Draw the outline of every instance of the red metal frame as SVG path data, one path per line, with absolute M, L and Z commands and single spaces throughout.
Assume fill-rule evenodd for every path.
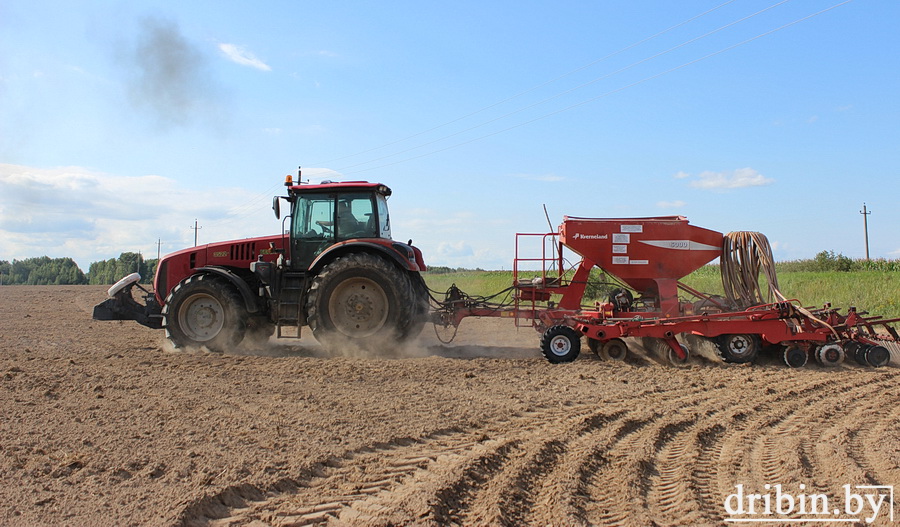
M 681 216 L 666 217 L 615 219 L 565 218 L 557 233 L 517 233 L 513 269 L 514 305 L 504 308 L 472 307 L 461 304 L 454 307 L 445 322 L 455 325 L 468 316 L 511 317 L 519 327 L 526 321 L 541 333 L 553 325 L 568 325 L 588 338 L 604 343 L 613 339 L 629 337 L 651 337 L 666 342 L 677 358 L 683 360 L 688 356 L 675 337 L 679 334 L 692 334 L 710 338 L 738 334 L 758 335 L 763 343 L 797 345 L 806 350 L 823 343 L 855 341 L 873 345 L 884 342 L 875 326 L 883 326 L 894 342 L 900 341 L 897 331 L 888 324 L 900 320 L 861 316 L 853 308 L 845 317 L 827 305 L 823 309 L 810 311 L 794 300 L 762 305 L 741 311 L 731 311 L 721 302 L 677 281 L 720 255 L 723 243 L 722 233 L 692 226 Z M 654 310 L 642 311 L 609 303 L 598 303 L 590 308 L 583 308 L 582 303 L 590 271 L 595 266 L 617 277 L 639 293 L 646 304 L 657 306 Z M 694 313 L 694 304 L 678 300 L 679 289 L 711 304 L 701 313 Z M 522 256 L 523 240 L 540 238 L 541 256 Z M 535 278 L 521 278 L 522 264 L 540 263 L 540 276 Z M 580 255 L 582 260 L 565 270 L 563 251 L 566 247 Z M 556 255 L 547 255 L 548 247 L 553 247 Z

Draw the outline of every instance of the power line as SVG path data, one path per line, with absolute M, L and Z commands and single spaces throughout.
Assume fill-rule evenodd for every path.
M 501 120 L 516 114 L 543 104 L 624 72 L 649 61 L 677 50 L 761 14 L 790 1 L 791 0 L 782 0 L 763 9 L 722 26 L 697 37 L 690 39 L 675 46 L 630 64 L 626 66 L 559 93 L 526 106 L 457 132 L 442 137 L 398 152 L 338 169 L 340 171 L 347 170 L 402 154 L 437 143 Z
M 443 148 L 425 153 L 420 155 L 373 167 L 347 172 L 348 175 L 387 167 L 428 156 L 462 146 L 515 129 L 535 122 L 573 109 L 655 79 L 726 52 L 797 24 L 851 2 L 853 0 L 846 0 L 837 4 L 788 23 L 750 38 L 661 72 L 609 91 L 597 96 L 503 129 Z
M 508 102 L 600 63 L 674 30 L 732 3 L 737 0 L 729 0 L 725 2 L 636 42 L 626 46 L 577 68 L 501 100 L 444 123 L 382 145 L 359 152 L 312 164 L 316 165 L 322 165 L 354 157 L 379 150 L 412 139 L 471 117 Z M 784 0 L 782 3 L 790 0 Z
M 617 50 L 577 68 L 513 95 L 452 120 L 413 134 L 376 147 L 325 161 L 310 163 L 314 166 L 323 166 L 333 162 L 358 156 L 386 148 L 426 134 L 466 119 L 508 102 L 598 64 L 679 28 L 735 2 L 737 0 L 728 0 L 720 4 L 660 31 Z M 461 131 L 424 144 L 381 157 L 339 169 L 342 170 L 375 162 L 435 143 L 478 128 L 533 107 L 590 84 L 590 82 L 521 109 Z M 232 222 L 256 212 L 257 203 L 261 200 L 267 198 L 274 189 L 281 185 L 275 184 L 245 203 L 236 207 L 233 211 L 231 218 L 214 222 L 216 226 Z
M 847 0 L 714 52 L 585 100 L 502 129 L 445 147 L 384 164 L 347 172 L 347 170 L 377 162 L 428 146 L 479 128 L 535 107 L 618 74 L 726 29 L 779 6 L 791 0 L 783 0 L 705 33 L 607 74 L 534 103 L 462 130 L 422 144 L 379 157 L 337 169 L 344 174 L 354 174 L 387 167 L 436 154 L 506 132 L 573 109 L 655 79 L 726 52 L 797 24 L 851 2 Z M 331 160 L 346 159 L 385 148 L 431 132 L 483 112 L 594 65 L 660 36 L 736 1 L 730 0 L 710 9 L 578 68 L 514 95 L 453 120 L 381 146 Z M 274 184 L 261 194 L 236 208 L 230 218 L 215 222 L 215 225 L 227 224 L 257 212 L 256 204 L 281 184 Z M 328 163 L 313 163 L 319 165 Z

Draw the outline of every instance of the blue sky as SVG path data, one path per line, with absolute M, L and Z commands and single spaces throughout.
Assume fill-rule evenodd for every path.
M 269 206 L 285 175 L 301 164 L 310 179 L 375 180 L 390 185 L 394 238 L 414 240 L 432 265 L 510 269 L 516 232 L 547 232 L 544 204 L 555 226 L 565 215 L 595 217 L 686 215 L 694 225 L 720 231 L 752 230 L 768 235 L 778 260 L 808 258 L 825 249 L 856 258 L 865 256 L 861 207 L 868 204 L 871 257 L 900 258 L 900 96 L 900 3 L 890 0 L 777 0 L 514 2 L 150 2 L 6 0 L 0 5 L 0 259 L 71 256 L 86 270 L 90 262 L 135 250 L 155 258 L 159 239 L 164 254 L 193 244 L 195 218 L 201 243 L 276 233 L 281 229 Z

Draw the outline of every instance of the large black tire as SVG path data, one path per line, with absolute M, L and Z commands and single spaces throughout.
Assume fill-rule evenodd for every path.
M 196 347 L 205 347 L 211 351 L 218 352 L 228 351 L 240 343 L 244 336 L 248 316 L 242 300 L 235 288 L 224 280 L 211 275 L 201 274 L 188 277 L 171 290 L 162 309 L 163 320 L 162 324 L 166 332 L 166 336 L 175 348 Z
M 336 259 L 327 265 L 312 281 L 307 301 L 307 321 L 316 339 L 326 347 L 335 348 L 346 343 L 365 349 L 380 349 L 411 336 L 415 330 L 421 330 L 421 325 L 414 324 L 420 309 L 419 296 L 406 273 L 384 258 L 368 253 L 352 253 Z
M 411 338 L 420 334 L 424 326 L 429 319 L 430 309 L 428 288 L 420 274 L 416 273 L 406 273 L 413 298 L 413 313 L 408 327 L 404 329 L 403 333 L 406 338 Z
M 580 352 L 581 340 L 581 335 L 571 327 L 563 325 L 555 325 L 546 330 L 542 336 L 540 344 L 542 353 L 547 360 L 552 363 L 562 363 L 574 361 L 578 356 Z
M 717 355 L 721 358 L 723 362 L 740 364 L 753 362 L 758 355 L 761 347 L 760 339 L 757 335 L 745 334 L 728 334 L 719 336 L 716 340 Z

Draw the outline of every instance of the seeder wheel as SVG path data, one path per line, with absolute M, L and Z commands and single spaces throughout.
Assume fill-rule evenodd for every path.
M 679 367 L 683 366 L 687 364 L 689 360 L 689 351 L 687 347 L 679 343 L 680 347 L 684 353 L 685 357 L 683 359 L 678 357 L 678 355 L 675 350 L 669 347 L 667 353 L 667 358 L 669 363 L 674 366 Z
M 578 356 L 580 352 L 581 340 L 581 335 L 571 327 L 563 325 L 556 325 L 551 327 L 542 335 L 541 342 L 541 352 L 550 363 L 562 363 L 574 361 Z
M 716 340 L 717 353 L 723 362 L 739 364 L 753 362 L 758 355 L 761 345 L 758 335 L 744 334 L 728 334 L 719 336 Z
M 622 361 L 627 357 L 628 351 L 627 344 L 622 340 L 618 338 L 615 338 L 605 342 L 600 350 L 600 357 L 605 360 Z
M 800 347 L 792 345 L 785 348 L 782 354 L 783 361 L 788 366 L 792 368 L 798 368 L 806 365 L 808 358 L 808 354 L 806 350 Z
M 830 367 L 834 367 L 839 365 L 844 361 L 845 355 L 843 348 L 837 343 L 829 343 L 817 348 L 815 352 L 815 356 L 818 363 L 823 366 Z

